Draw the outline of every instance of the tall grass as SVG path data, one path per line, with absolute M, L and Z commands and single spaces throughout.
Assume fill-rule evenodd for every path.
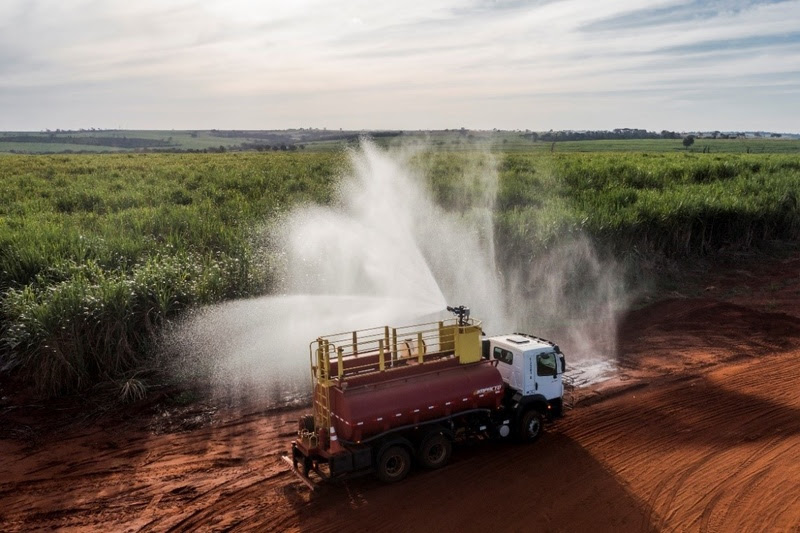
M 509 155 L 500 163 L 501 187 L 498 200 L 497 228 L 507 243 L 506 255 L 524 259 L 535 255 L 536 249 L 576 232 L 584 233 L 605 244 L 617 254 L 636 253 L 651 255 L 682 256 L 707 253 L 722 248 L 748 248 L 766 240 L 778 239 L 797 240 L 800 236 L 800 157 L 779 155 L 637 154 L 558 154 L 548 158 L 525 155 Z
M 135 373 L 151 364 L 152 344 L 166 321 L 195 306 L 270 291 L 270 270 L 258 260 L 253 242 L 254 228 L 299 202 L 331 202 L 338 176 L 348 164 L 342 152 L 248 154 L 147 154 L 47 156 L 8 156 L 0 158 L 0 371 L 17 373 L 45 396 L 75 391 L 106 380 L 127 384 L 123 396 L 137 397 L 142 393 Z M 691 257 L 725 247 L 748 248 L 770 239 L 800 238 L 800 157 L 795 155 L 639 154 L 624 153 L 566 154 L 512 152 L 495 154 L 499 173 L 495 218 L 501 261 L 524 262 L 570 234 L 587 234 L 619 255 Z M 416 158 L 440 204 L 451 210 L 473 204 L 485 191 L 463 178 L 477 170 L 491 172 L 486 160 L 468 152 L 423 152 Z
M 292 154 L 240 155 L 11 156 L 0 159 L 3 186 L 0 190 L 0 370 L 16 372 L 45 396 L 83 389 L 97 382 L 128 376 L 148 362 L 150 349 L 164 321 L 192 307 L 265 291 L 270 287 L 269 273 L 254 258 L 251 245 L 252 228 L 298 201 L 327 202 L 344 161 L 340 155 Z

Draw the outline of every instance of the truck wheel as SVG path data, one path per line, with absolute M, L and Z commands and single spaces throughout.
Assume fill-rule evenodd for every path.
M 449 461 L 452 450 L 452 445 L 449 439 L 441 434 L 435 434 L 426 438 L 421 445 L 418 454 L 418 459 L 423 466 L 430 469 L 436 469 L 442 467 Z
M 540 435 L 542 431 L 542 417 L 540 413 L 534 409 L 531 409 L 524 414 L 520 422 L 519 433 L 519 437 L 522 441 L 529 442 L 535 441 Z
M 410 455 L 406 449 L 400 446 L 389 446 L 381 455 L 378 460 L 377 469 L 377 476 L 381 481 L 389 483 L 400 481 L 409 473 L 411 466 L 411 459 Z

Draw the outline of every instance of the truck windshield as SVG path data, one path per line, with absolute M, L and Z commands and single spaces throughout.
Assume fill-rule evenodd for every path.
M 554 352 L 539 354 L 537 358 L 537 374 L 540 376 L 556 376 L 557 374 L 556 357 Z

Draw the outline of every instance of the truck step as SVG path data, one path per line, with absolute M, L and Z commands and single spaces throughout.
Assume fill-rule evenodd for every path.
M 299 469 L 294 466 L 292 459 L 285 455 L 281 456 L 282 460 L 288 464 L 290 468 L 290 471 L 294 473 L 307 487 L 313 491 L 317 488 L 316 484 L 308 477 L 304 475 Z

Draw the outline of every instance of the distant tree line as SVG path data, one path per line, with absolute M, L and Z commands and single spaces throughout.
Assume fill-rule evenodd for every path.
M 139 148 L 176 146 L 171 140 L 138 138 L 134 137 L 108 137 L 86 136 L 58 135 L 51 133 L 47 135 L 27 135 L 5 136 L 1 138 L 3 142 L 38 143 L 71 144 L 93 146 L 103 146 L 134 149 Z
M 541 133 L 533 132 L 522 134 L 522 137 L 537 141 L 549 142 L 566 141 L 599 140 L 617 140 L 640 139 L 680 139 L 683 137 L 678 133 L 673 131 L 663 130 L 659 133 L 655 132 L 651 132 L 643 129 L 627 128 L 619 128 L 612 130 L 601 130 L 581 131 L 563 130 L 555 131 L 551 130 L 547 132 Z
M 212 128 L 211 133 L 214 137 L 227 138 L 246 138 L 254 140 L 262 140 L 271 143 L 278 143 L 293 139 L 291 138 L 293 137 L 285 132 L 237 130 L 213 130 Z
M 284 143 L 269 145 L 271 144 L 255 143 L 248 143 L 247 142 L 239 144 L 238 148 L 242 150 L 269 151 L 294 151 L 298 149 L 304 149 L 306 145 L 304 144 Z
M 227 138 L 246 138 L 252 141 L 261 141 L 274 146 L 297 144 L 298 142 L 356 140 L 361 137 L 381 138 L 392 137 L 402 135 L 403 131 L 374 131 L 370 132 L 358 131 L 346 131 L 340 130 L 336 131 L 305 129 L 288 132 L 264 131 L 252 130 L 211 130 L 213 136 Z
M 653 132 L 642 129 L 630 128 L 620 128 L 612 130 L 591 130 L 583 131 L 563 130 L 543 132 L 533 132 L 527 131 L 520 136 L 535 141 L 549 142 L 593 140 L 618 140 L 641 139 L 682 139 L 686 137 L 678 132 L 666 130 L 659 132 Z M 767 137 L 774 138 L 782 138 L 782 133 L 753 132 L 749 134 L 744 132 L 731 132 L 725 133 L 717 131 L 701 132 L 691 136 L 697 139 L 743 139 L 751 135 L 757 138 Z

